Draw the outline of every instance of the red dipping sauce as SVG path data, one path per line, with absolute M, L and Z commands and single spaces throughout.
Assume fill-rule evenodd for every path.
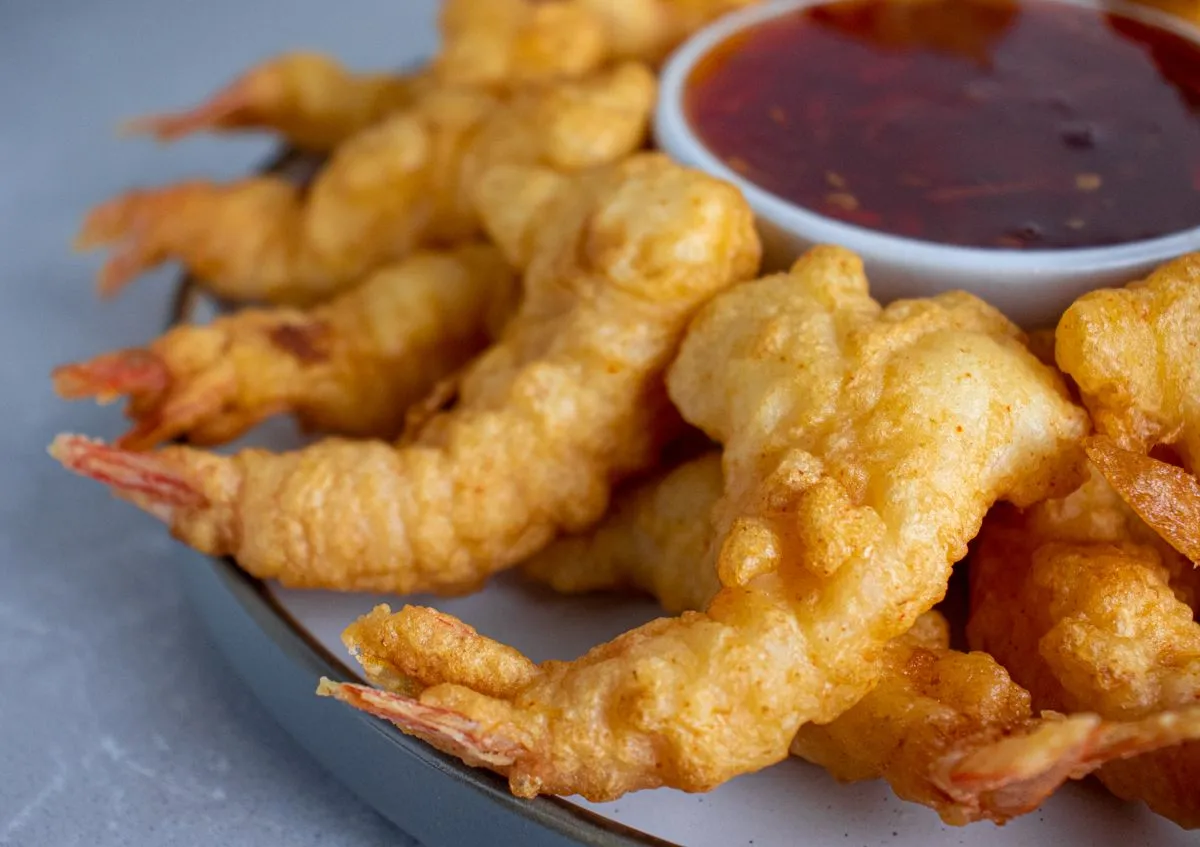
M 1135 19 L 1048 0 L 1015 3 L 1004 0 L 849 0 L 789 13 L 732 36 L 704 57 L 687 80 L 686 107 L 691 125 L 708 148 L 739 174 L 774 194 L 829 217 L 884 232 L 947 244 L 995 248 L 1076 248 L 1127 243 L 1200 227 L 1200 48 L 1183 37 Z

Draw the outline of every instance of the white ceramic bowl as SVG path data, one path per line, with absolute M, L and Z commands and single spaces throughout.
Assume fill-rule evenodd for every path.
M 1158 238 L 1109 247 L 1022 251 L 951 246 L 886 234 L 831 219 L 772 194 L 730 169 L 710 150 L 688 124 L 683 91 L 696 62 L 734 33 L 781 15 L 826 2 L 822 0 L 777 0 L 728 15 L 692 37 L 669 59 L 661 78 L 660 100 L 654 121 L 658 145 L 676 160 L 701 169 L 738 185 L 757 214 L 768 269 L 783 268 L 812 244 L 831 243 L 844 246 L 864 257 L 874 296 L 885 302 L 901 297 L 924 296 L 951 289 L 964 289 L 987 300 L 1025 327 L 1052 326 L 1070 302 L 1085 291 L 1135 280 L 1163 261 L 1200 248 L 1200 227 Z M 1094 8 L 1098 6 L 1146 21 L 1200 43 L 1200 30 L 1166 14 L 1140 7 L 1093 0 L 1054 0 Z

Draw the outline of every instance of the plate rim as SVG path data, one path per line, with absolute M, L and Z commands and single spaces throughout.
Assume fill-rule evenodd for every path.
M 394 725 L 340 704 L 332 704 L 356 722 L 386 738 L 407 758 L 432 772 L 467 785 L 501 810 L 587 847 L 679 847 L 683 846 L 643 832 L 555 796 L 542 796 L 529 800 L 513 796 L 505 779 L 489 771 L 469 767 L 460 761 L 400 732 Z M 188 564 L 206 568 L 226 597 L 244 611 L 264 637 L 303 674 L 310 675 L 313 667 L 321 674 L 341 681 L 364 682 L 349 666 L 320 643 L 312 633 L 298 623 L 265 583 L 244 573 L 232 559 L 204 556 L 201 561 Z M 305 750 L 357 796 L 407 833 L 404 824 L 342 776 L 340 766 L 313 751 L 251 684 L 250 689 Z M 197 601 L 196 574 L 189 573 L 187 596 L 213 636 L 224 623 Z M 245 683 L 246 670 L 235 661 L 228 646 L 215 637 L 218 646 Z M 273 621 L 276 626 L 264 626 L 264 621 Z M 438 847 L 424 842 L 421 847 Z

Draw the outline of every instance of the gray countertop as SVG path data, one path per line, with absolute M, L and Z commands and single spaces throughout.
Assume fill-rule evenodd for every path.
M 31 845 L 364 845 L 413 843 L 349 794 L 311 762 L 227 672 L 182 598 L 177 573 L 188 558 L 155 523 L 57 467 L 43 452 L 56 431 L 68 430 L 109 437 L 122 427 L 117 409 L 59 402 L 51 391 L 47 373 L 56 364 L 151 338 L 164 315 L 173 274 L 165 271 L 141 280 L 114 303 L 98 303 L 91 289 L 98 258 L 73 256 L 66 246 L 87 207 L 123 189 L 195 176 L 228 178 L 245 172 L 270 149 L 263 139 L 197 140 L 162 149 L 144 140 L 119 140 L 112 129 L 119 117 L 190 103 L 256 60 L 283 49 L 307 47 L 331 51 L 358 67 L 391 67 L 433 46 L 433 3 L 414 0 L 208 0 L 198 3 L 145 0 L 0 0 L 0 403 L 0 666 L 7 688 L 0 700 L 0 844 Z

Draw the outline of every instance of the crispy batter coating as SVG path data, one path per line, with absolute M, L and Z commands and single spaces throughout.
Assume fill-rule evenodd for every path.
M 433 66 L 439 78 L 453 83 L 487 84 L 521 82 L 582 75 L 614 60 L 632 59 L 657 64 L 687 36 L 724 13 L 751 4 L 758 0 L 445 0 L 441 14 L 442 48 Z
M 200 131 L 235 132 L 272 130 L 291 145 L 304 150 L 325 152 L 391 114 L 413 106 L 431 81 L 423 74 L 352 73 L 332 57 L 312 52 L 293 52 L 280 55 L 256 65 L 197 106 L 178 112 L 149 115 L 126 122 L 123 128 L 130 132 L 149 134 L 166 143 Z
M 619 493 L 606 520 L 589 533 L 563 537 L 521 565 L 523 574 L 560 592 L 572 594 L 609 590 L 636 590 L 652 595 L 666 611 L 674 615 L 689 610 L 704 610 L 720 588 L 709 547 L 712 535 L 710 516 L 724 489 L 720 452 L 710 452 Z
M 805 724 L 792 742 L 791 752 L 826 768 L 841 781 L 885 778 L 900 797 L 934 808 L 947 823 L 960 825 L 982 819 L 1001 822 L 1034 809 L 1067 778 L 1079 778 L 1109 760 L 1200 736 L 1200 712 L 1133 723 L 1102 722 L 1094 715 L 1033 717 L 1029 696 L 990 655 L 950 650 L 948 625 L 938 612 L 927 612 L 912 629 L 885 647 L 879 683 L 849 710 L 827 725 Z M 720 588 L 708 553 L 711 513 L 723 490 L 719 454 L 713 453 L 684 464 L 623 493 L 606 521 L 587 534 L 560 539 L 522 566 L 527 576 L 567 592 L 636 589 L 652 594 L 671 612 L 705 608 Z M 343 638 L 373 684 L 413 697 L 425 686 L 452 681 L 498 697 L 496 679 L 509 686 L 526 684 L 536 666 L 501 645 L 480 646 L 480 637 L 462 624 L 431 610 L 408 607 L 393 616 L 382 606 L 349 627 Z
M 992 653 L 1032 695 L 1039 708 L 1091 710 L 1109 719 L 1133 720 L 1200 703 L 1200 625 L 1195 624 L 1193 608 L 1182 598 L 1196 599 L 1191 566 L 1168 546 L 1151 538 L 1151 534 L 1096 472 L 1084 487 L 1064 499 L 1046 502 L 1024 513 L 1001 508 L 988 518 L 971 561 L 972 607 L 968 633 L 972 646 Z M 1098 776 L 1119 797 L 1144 800 L 1152 809 L 1187 827 L 1200 826 L 1200 741 L 1101 768 Z
M 1146 454 L 1156 444 L 1172 445 L 1182 458 L 1184 466 L 1194 472 L 1200 459 L 1200 254 L 1192 254 L 1163 265 L 1145 279 L 1120 289 L 1101 289 L 1081 297 L 1063 314 L 1056 331 L 1056 357 L 1060 368 L 1074 379 L 1099 433 L 1108 436 L 1124 449 Z
M 932 807 L 949 824 L 960 825 L 984 819 L 1001 823 L 1034 809 L 1066 779 L 1081 778 L 1102 765 L 1200 738 L 1200 707 L 1183 708 L 1131 721 L 1104 721 L 1094 714 L 1030 716 L 1029 697 L 988 654 L 948 650 L 948 625 L 937 612 L 928 612 L 909 631 L 884 648 L 880 684 L 852 708 L 829 725 L 806 724 L 792 742 L 792 753 L 824 766 L 845 782 L 885 777 L 900 797 Z M 539 667 L 511 648 L 486 639 L 461 621 L 429 608 L 409 606 L 394 614 L 383 604 L 348 627 L 342 638 L 378 689 L 323 680 L 317 691 L 396 723 L 403 729 L 472 760 L 502 766 L 518 746 L 480 732 L 479 724 L 458 713 L 421 701 L 420 692 L 428 686 L 456 683 L 492 697 L 515 697 L 539 675 Z
M 656 80 L 644 65 L 624 64 L 584 80 L 546 84 L 502 96 L 469 89 L 433 88 L 414 104 L 342 143 L 307 191 L 282 177 L 257 177 L 226 184 L 197 181 L 156 189 L 131 191 L 93 209 L 78 238 L 79 248 L 115 245 L 116 251 L 99 274 L 100 291 L 114 293 L 139 273 L 170 259 L 179 259 L 209 289 L 230 299 L 304 305 L 328 297 L 362 279 L 365 274 L 424 245 L 453 244 L 477 235 L 480 226 L 473 195 L 485 171 L 500 164 L 538 164 L 566 171 L 592 167 L 617 160 L 642 145 L 655 95 Z
M 601 18 L 605 27 L 611 58 L 634 58 L 656 64 L 664 60 L 671 51 L 694 32 L 721 16 L 740 8 L 755 4 L 761 0 L 617 0 L 575 0 Z
M 494 246 L 471 245 L 449 253 L 423 252 L 375 272 L 358 287 L 307 312 L 289 308 L 250 309 L 221 317 L 210 324 L 175 326 L 145 348 L 119 351 L 54 370 L 55 389 L 65 398 L 95 396 L 104 402 L 128 395 L 127 415 L 135 424 L 117 445 L 140 450 L 182 436 L 198 446 L 229 442 L 272 414 L 292 412 L 305 429 L 356 436 L 394 438 L 402 432 L 408 409 L 495 340 L 518 305 L 518 278 Z
M 427 607 L 406 606 L 394 615 L 386 604 L 381 604 L 349 626 L 343 633 L 343 642 L 360 663 L 369 680 L 382 688 L 415 696 L 425 687 L 453 679 L 492 696 L 510 696 L 536 676 L 536 665 L 516 650 L 481 636 L 473 628 L 451 616 Z
M 1004 668 L 986 653 L 949 650 L 943 623 L 941 639 L 927 639 L 918 627 L 886 646 L 879 684 L 853 707 L 829 724 L 803 726 L 792 744 L 792 752 L 822 766 L 843 782 L 884 777 L 899 797 L 934 808 L 947 824 L 962 825 L 984 819 L 1001 823 L 1035 809 L 1065 781 L 1084 777 L 1107 763 L 1118 762 L 1152 751 L 1169 750 L 1200 737 L 1200 707 L 1157 713 L 1140 719 L 1104 721 L 1094 713 L 1034 715 L 1028 691 L 1015 683 Z
M 736 188 L 658 155 L 646 154 L 569 178 L 537 168 L 508 167 L 497 171 L 500 182 L 542 186 L 536 206 L 517 195 L 489 192 L 481 206 L 485 222 L 502 218 L 506 237 L 533 246 L 525 258 L 524 301 L 498 342 L 464 371 L 455 407 L 428 420 L 405 446 L 328 439 L 301 451 L 278 455 L 252 450 L 228 458 L 180 447 L 140 456 L 67 436 L 57 442 L 53 452 L 70 468 L 113 484 L 117 491 L 167 521 L 175 535 L 204 552 L 233 554 L 250 573 L 294 585 L 346 589 L 463 592 L 543 546 L 559 530 L 578 531 L 603 516 L 612 484 L 650 465 L 678 422 L 663 391 L 663 375 L 693 314 L 714 293 L 756 273 L 760 250 L 751 211 Z
M 714 512 L 721 590 L 705 611 L 651 622 L 571 662 L 547 662 L 514 694 L 495 697 L 461 684 L 433 685 L 415 699 L 389 694 L 390 715 L 405 731 L 507 776 L 516 795 L 576 793 L 597 801 L 662 784 L 696 792 L 783 759 L 800 725 L 833 720 L 867 693 L 878 679 L 883 648 L 942 597 L 952 563 L 962 556 L 991 502 L 1003 496 L 1025 505 L 1072 486 L 1087 416 L 1071 403 L 1058 376 L 1027 352 L 1016 328 L 983 302 L 961 292 L 882 308 L 869 297 L 861 261 L 838 248 L 817 248 L 786 273 L 734 288 L 717 298 L 696 317 L 668 378 L 669 391 L 685 418 L 724 445 L 725 496 Z
M 602 66 L 611 57 L 603 20 L 584 4 L 577 2 L 531 2 L 527 0 L 443 0 L 439 15 L 442 46 L 433 62 L 433 73 L 445 84 L 489 85 L 524 84 L 562 77 L 581 77 Z

